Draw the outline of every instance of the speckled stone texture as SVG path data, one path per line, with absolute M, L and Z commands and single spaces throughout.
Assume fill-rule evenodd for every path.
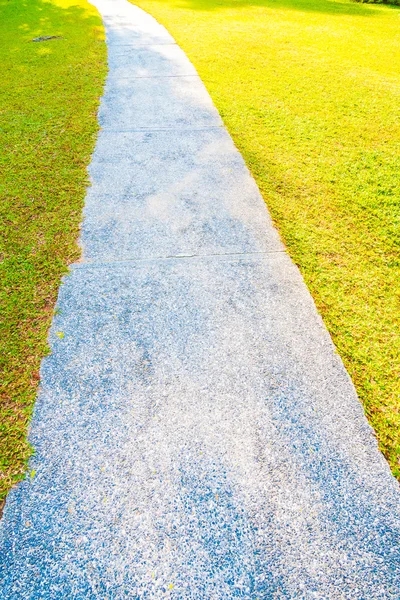
M 88 191 L 82 235 L 83 259 L 63 281 L 50 337 L 52 352 L 42 363 L 40 390 L 29 437 L 36 451 L 29 468 L 35 472 L 9 494 L 0 531 L 0 599 L 200 599 L 400 599 L 400 490 L 381 454 L 347 374 L 298 271 L 283 249 L 258 191 L 194 70 L 167 32 L 150 17 L 124 0 L 95 0 L 107 26 L 110 72 L 100 113 L 102 128 L 90 168 L 92 186 Z

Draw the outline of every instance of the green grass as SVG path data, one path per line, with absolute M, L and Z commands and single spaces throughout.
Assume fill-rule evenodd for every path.
M 363 3 L 368 3 L 385 4 L 400 5 L 400 0 L 355 0 L 355 1 Z
M 400 10 L 391 7 L 327 0 L 139 0 L 137 4 L 164 24 L 194 63 L 237 145 L 256 179 L 275 222 L 294 260 L 298 264 L 342 358 L 355 384 L 366 413 L 378 436 L 380 445 L 396 476 L 400 477 L 400 275 L 399 243 L 400 229 Z
M 106 50 L 101 21 L 93 7 L 84 0 L 0 0 L 0 44 L 1 66 L 0 113 L 0 294 L 1 310 L 0 335 L 2 346 L 0 361 L 0 504 L 11 485 L 23 477 L 27 459 L 31 451 L 26 439 L 26 432 L 38 384 L 40 360 L 47 351 L 46 340 L 61 277 L 66 271 L 67 265 L 79 257 L 79 249 L 76 243 L 87 179 L 86 170 L 94 144 L 97 130 L 96 113 L 106 70 Z M 34 37 L 57 34 L 60 38 L 42 42 L 30 42 Z

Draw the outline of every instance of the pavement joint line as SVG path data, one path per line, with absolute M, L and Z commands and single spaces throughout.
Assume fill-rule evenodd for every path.
M 163 44 L 124 44 L 109 44 L 109 48 L 132 48 L 137 49 L 144 48 L 148 48 L 156 46 L 162 46 L 160 47 L 167 46 L 177 46 L 177 44 L 167 43 Z M 120 55 L 115 55 L 118 56 Z
M 146 263 L 163 262 L 171 260 L 184 260 L 197 259 L 220 258 L 225 258 L 256 257 L 260 257 L 273 254 L 287 254 L 286 249 L 276 250 L 248 252 L 217 253 L 201 254 L 180 254 L 155 257 L 150 257 L 114 260 L 107 261 L 85 260 L 84 258 L 82 262 L 72 263 L 70 267 L 82 269 L 87 267 L 124 264 L 139 263 Z
M 159 128 L 144 128 L 121 130 L 117 130 L 106 128 L 100 128 L 101 131 L 113 133 L 125 133 L 146 132 L 169 131 L 205 131 L 209 130 L 225 128 L 223 124 L 214 126 L 199 128 L 179 128 L 173 125 L 167 127 Z
M 145 44 L 147 43 L 139 44 L 116 44 L 111 42 L 107 44 L 109 48 L 117 48 L 122 47 L 127 48 L 131 47 L 135 48 L 139 47 L 160 46 L 167 46 L 169 45 L 174 46 L 172 45 L 177 46 L 177 44 L 172 42 L 168 42 L 156 44 L 151 43 Z
M 122 80 L 127 81 L 133 80 L 136 79 L 150 79 L 173 78 L 187 78 L 191 77 L 195 79 L 199 79 L 201 81 L 200 77 L 196 74 L 189 74 L 185 75 L 143 75 L 124 77 L 118 77 L 114 78 L 118 81 Z M 112 76 L 108 79 L 108 83 L 112 81 L 113 81 L 113 76 Z
M 117 47 L 122 47 L 141 48 L 155 47 L 162 46 L 175 46 L 180 47 L 175 43 L 170 42 L 172 43 L 159 43 L 139 44 L 130 44 L 124 45 L 110 44 L 109 46 L 114 48 Z

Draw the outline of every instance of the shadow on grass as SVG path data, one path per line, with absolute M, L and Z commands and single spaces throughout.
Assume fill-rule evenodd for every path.
M 0 13 L 3 23 L 7 21 L 8 27 L 0 26 L 2 34 L 1 46 L 3 51 L 13 51 L 20 48 L 20 44 L 40 37 L 53 36 L 59 39 L 51 39 L 33 43 L 34 46 L 49 45 L 59 42 L 64 32 L 80 22 L 85 21 L 89 27 L 97 26 L 99 30 L 102 24 L 99 16 L 81 6 L 77 6 L 72 0 L 60 0 L 56 2 L 41 0 L 25 1 L 18 3 L 14 0 L 8 1 L 2 0 L 0 4 Z M 15 45 L 9 43 L 14 39 Z
M 399 10 L 400 6 L 390 6 L 386 4 L 367 4 L 349 1 L 325 0 L 184 0 L 180 5 L 181 8 L 186 8 L 204 11 L 220 10 L 225 8 L 232 9 L 244 7 L 263 7 L 274 10 L 284 9 L 295 10 L 302 12 L 312 12 L 321 13 L 329 15 L 343 15 L 367 17 L 373 17 L 378 14 L 382 6 L 395 10 Z M 161 4 L 169 0 L 160 0 Z

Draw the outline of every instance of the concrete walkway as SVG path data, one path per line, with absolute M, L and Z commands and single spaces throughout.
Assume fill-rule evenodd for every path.
M 298 271 L 284 251 L 258 191 L 190 62 L 166 31 L 147 15 L 124 0 L 95 0 L 107 27 L 110 72 L 99 116 L 102 128 L 90 168 L 93 186 L 88 191 L 82 235 L 83 261 L 73 266 L 60 291 L 59 310 L 50 333 L 52 352 L 43 362 L 41 388 L 29 438 L 37 451 L 29 466 L 35 473 L 10 493 L 1 526 L 0 599 L 267 599 L 271 598 L 366 599 L 400 598 L 400 490 L 380 452 L 353 388 Z

